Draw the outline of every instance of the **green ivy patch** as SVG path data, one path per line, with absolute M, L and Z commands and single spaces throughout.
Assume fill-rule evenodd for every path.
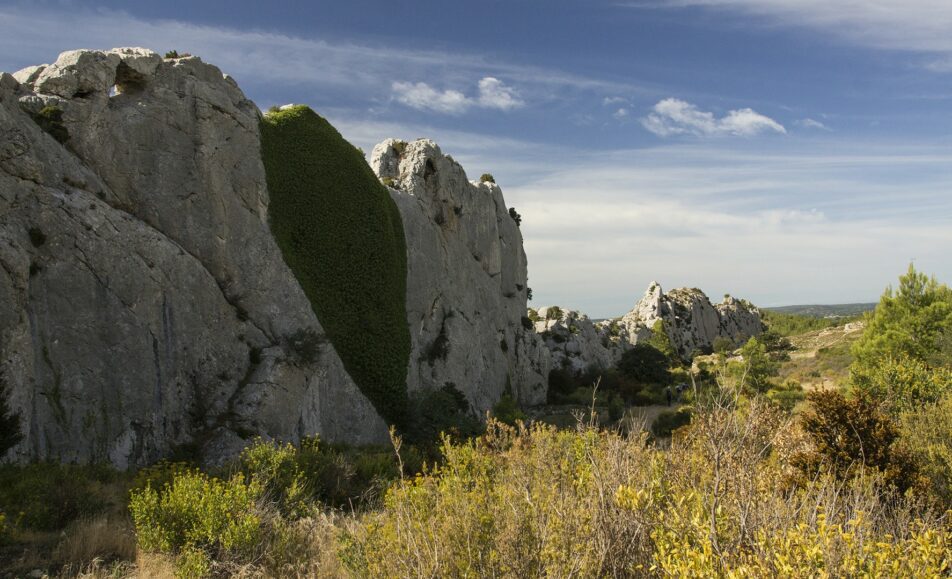
M 403 427 L 407 405 L 406 375 L 411 345 L 405 310 L 406 287 L 406 246 L 401 218 L 395 204 L 359 151 L 345 140 L 331 124 L 304 105 L 268 112 L 261 124 L 263 158 L 270 195 L 270 227 L 289 267 L 297 278 L 350 376 L 386 420 Z

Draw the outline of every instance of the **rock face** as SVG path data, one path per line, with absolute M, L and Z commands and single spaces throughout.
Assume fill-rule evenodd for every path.
M 673 346 L 684 360 L 689 360 L 694 353 L 709 353 L 718 338 L 728 339 L 736 346 L 761 333 L 763 328 L 759 311 L 745 302 L 726 296 L 722 303 L 713 305 L 700 289 L 680 288 L 664 293 L 658 283 L 652 282 L 635 307 L 621 318 L 593 323 L 585 314 L 556 307 L 545 307 L 529 314 L 536 317 L 535 328 L 542 335 L 553 358 L 554 365 L 580 372 L 589 368 L 606 369 L 617 364 L 624 352 L 636 344 L 651 337 L 656 322 L 661 320 Z
M 524 404 L 544 402 L 551 356 L 526 319 L 527 269 L 520 230 L 508 212 L 501 189 L 492 182 L 469 182 L 462 167 L 430 140 L 418 140 L 411 143 L 390 139 L 374 147 L 370 166 L 390 189 L 402 216 L 407 243 L 408 265 L 407 313 L 413 347 L 409 361 L 408 386 L 411 392 L 454 385 L 466 395 L 474 411 L 479 414 L 490 408 L 507 389 Z
M 66 52 L 55 63 L 0 76 L 0 378 L 11 390 L 11 405 L 21 413 L 25 440 L 9 453 L 12 458 L 89 462 L 107 461 L 121 467 L 149 463 L 182 446 L 198 446 L 211 458 L 227 456 L 255 433 L 292 441 L 317 432 L 327 439 L 359 443 L 386 439 L 385 424 L 349 378 L 332 346 L 324 342 L 316 356 L 301 356 L 302 341 L 322 342 L 323 331 L 302 291 L 282 259 L 267 226 L 268 196 L 260 154 L 259 111 L 228 76 L 197 58 L 165 59 L 145 49 Z

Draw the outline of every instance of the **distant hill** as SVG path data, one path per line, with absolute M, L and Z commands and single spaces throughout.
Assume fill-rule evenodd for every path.
M 845 317 L 852 316 L 873 310 L 877 304 L 875 303 L 860 303 L 825 305 L 796 305 L 776 307 L 766 307 L 760 309 L 788 314 L 820 318 L 831 317 Z

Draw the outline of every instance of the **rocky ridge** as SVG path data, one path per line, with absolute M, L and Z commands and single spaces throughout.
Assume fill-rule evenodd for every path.
M 386 425 L 347 372 L 296 278 L 283 261 L 268 224 L 269 194 L 261 157 L 260 112 L 227 74 L 195 57 L 165 59 L 147 49 L 125 48 L 106 51 L 82 50 L 63 53 L 54 63 L 0 75 L 0 380 L 8 387 L 11 407 L 21 415 L 24 441 L 9 452 L 7 459 L 110 463 L 120 467 L 144 465 L 183 449 L 195 449 L 209 461 L 225 460 L 258 435 L 294 442 L 307 435 L 354 444 L 387 441 Z M 430 142 L 416 142 L 398 154 L 385 144 L 376 158 L 397 169 L 398 190 L 391 190 L 405 224 L 408 253 L 407 313 L 414 343 L 407 376 L 411 391 L 456 384 L 478 414 L 492 406 L 507 388 L 527 404 L 544 399 L 549 357 L 539 338 L 524 328 L 526 264 L 520 233 L 508 215 L 499 187 L 468 182 L 462 169 Z
M 694 288 L 678 288 L 665 293 L 657 282 L 652 282 L 645 293 L 632 310 L 620 318 L 593 322 L 585 314 L 553 306 L 543 307 L 529 313 L 552 356 L 554 367 L 567 367 L 579 373 L 590 368 L 607 369 L 617 364 L 623 353 L 634 345 L 651 337 L 656 322 L 661 320 L 672 344 L 680 356 L 687 361 L 694 353 L 709 353 L 718 337 L 729 340 L 737 347 L 751 337 L 759 335 L 763 329 L 759 311 L 748 303 L 728 296 L 719 304 L 713 304 L 701 290 Z

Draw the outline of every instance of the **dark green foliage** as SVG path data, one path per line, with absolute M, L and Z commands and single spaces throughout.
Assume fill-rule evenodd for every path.
M 44 107 L 38 112 L 32 115 L 33 119 L 41 129 L 49 134 L 60 143 L 64 143 L 70 139 L 68 131 L 63 123 L 63 110 L 55 106 L 49 105 Z
M 624 402 L 618 394 L 612 394 L 609 399 L 608 408 L 610 421 L 618 421 L 623 417 L 625 408 Z
M 952 357 L 943 358 L 944 345 L 952 332 L 952 288 L 916 271 L 911 264 L 906 274 L 900 277 L 898 290 L 887 288 L 875 310 L 866 317 L 867 326 L 862 337 L 853 344 L 852 351 L 855 361 L 851 369 L 854 374 L 867 371 L 885 357 L 900 358 L 904 356 L 934 365 L 952 365 Z
M 899 426 L 882 412 L 877 402 L 861 392 L 855 398 L 848 398 L 835 390 L 813 391 L 806 396 L 812 407 L 812 411 L 803 417 L 802 426 L 812 442 L 812 449 L 795 457 L 794 464 L 800 472 L 804 480 L 811 480 L 821 471 L 829 472 L 843 481 L 858 475 L 863 467 L 879 471 L 884 477 L 886 483 L 902 491 L 916 486 L 918 479 L 914 463 L 907 453 L 896 443 L 899 437 Z
M 0 465 L 0 511 L 8 514 L 8 522 L 22 529 L 40 531 L 53 531 L 63 529 L 66 525 L 80 517 L 94 515 L 110 507 L 110 498 L 103 493 L 104 485 L 117 480 L 121 475 L 111 468 L 104 466 L 63 465 L 50 463 L 37 463 L 23 466 Z
M 406 371 L 410 350 L 410 339 L 405 310 L 406 282 L 406 250 L 402 222 L 397 208 L 360 153 L 325 120 L 303 105 L 268 114 L 262 122 L 262 151 L 270 195 L 270 227 L 286 261 L 297 278 L 349 374 L 385 419 L 404 428 L 406 424 Z
M 9 395 L 8 388 L 0 376 L 0 459 L 4 456 L 8 450 L 17 444 L 22 440 L 22 435 L 20 431 L 20 425 L 21 419 L 19 414 L 13 412 L 9 405 L 8 398 Z
M 560 307 L 556 306 L 552 306 L 546 309 L 546 320 L 554 320 L 561 319 L 563 315 L 563 312 Z
M 488 173 L 483 173 L 480 178 L 480 182 L 488 182 L 495 183 L 495 179 L 492 175 Z
M 656 437 L 661 438 L 671 436 L 672 432 L 683 426 L 688 425 L 691 421 L 692 412 L 690 408 L 684 407 L 675 411 L 667 410 L 661 412 L 657 417 L 651 428 L 652 434 Z
M 517 226 L 521 226 L 522 217 L 512 206 L 509 210 L 509 214 Z
M 172 50 L 165 53 L 164 58 L 167 59 L 171 59 L 186 58 L 192 56 L 191 54 L 186 52 L 179 54 L 176 50 Z
M 533 330 L 534 326 L 533 320 L 526 316 L 521 316 L 521 324 L 525 330 Z
M 511 425 L 515 425 L 517 421 L 525 421 L 527 417 L 518 404 L 515 398 L 509 392 L 505 392 L 497 404 L 493 406 L 492 415 L 498 421 Z
M 859 317 L 853 316 L 849 318 L 823 318 L 765 310 L 761 310 L 761 317 L 768 330 L 781 337 L 791 336 L 836 326 Z
M 548 378 L 548 392 L 547 394 L 549 403 L 560 403 L 561 399 L 570 394 L 577 386 L 575 378 L 573 374 L 569 369 L 563 368 L 553 368 L 550 372 Z
M 618 364 L 618 370 L 627 377 L 637 382 L 643 383 L 666 384 L 670 383 L 669 358 L 662 352 L 652 345 L 645 343 L 639 343 L 623 354 Z
M 465 396 L 453 383 L 446 383 L 441 389 L 414 392 L 410 397 L 409 406 L 409 424 L 404 435 L 407 442 L 434 451 L 442 432 L 457 438 L 466 438 L 480 434 L 483 429 L 482 423 L 471 411 L 470 405 Z

